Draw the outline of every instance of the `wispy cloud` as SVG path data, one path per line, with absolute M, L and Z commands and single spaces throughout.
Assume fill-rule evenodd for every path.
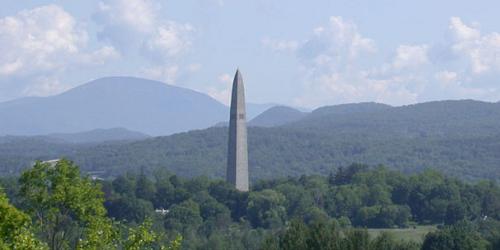
M 101 65 L 121 56 L 114 47 L 108 45 L 93 49 L 88 47 L 88 32 L 82 28 L 73 16 L 57 5 L 48 5 L 21 11 L 14 15 L 0 18 L 0 81 L 10 81 L 16 78 L 20 86 L 12 87 L 18 91 L 30 89 L 21 93 L 37 95 L 48 95 L 57 93 L 68 87 L 59 83 L 56 72 L 61 72 L 84 65 Z M 11 88 L 8 92 L 15 92 Z M 29 85 L 41 85 L 39 87 Z
M 431 44 L 401 44 L 390 53 L 394 56 L 379 55 L 383 52 L 377 50 L 376 41 L 363 35 L 359 30 L 356 24 L 341 17 L 331 17 L 325 25 L 313 29 L 310 37 L 289 51 L 297 56 L 303 77 L 303 93 L 295 98 L 295 104 L 312 107 L 327 104 L 366 101 L 375 101 L 393 104 L 405 104 L 443 98 L 468 98 L 489 99 L 500 98 L 500 86 L 484 83 L 480 87 L 473 82 L 486 80 L 481 75 L 490 74 L 500 75 L 500 34 L 495 32 L 483 36 L 477 27 L 467 25 L 458 17 L 450 17 L 449 30 L 449 40 L 445 42 L 445 49 L 454 55 L 442 61 L 436 53 L 439 46 Z M 267 42 L 267 47 L 276 50 L 274 47 L 280 48 L 280 43 Z M 384 63 L 374 59 L 381 57 L 387 58 Z

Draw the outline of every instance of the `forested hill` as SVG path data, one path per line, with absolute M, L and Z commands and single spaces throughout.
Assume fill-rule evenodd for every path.
M 392 107 L 381 104 L 371 103 L 343 105 L 319 108 L 304 118 L 287 126 L 310 131 L 318 131 L 318 133 L 349 134 L 359 134 L 370 137 L 391 136 L 406 138 L 414 138 L 437 137 L 444 138 L 451 137 L 474 138 L 480 136 L 490 136 L 500 134 L 500 104 L 475 101 L 471 100 L 461 100 L 459 101 L 438 101 L 398 107 Z
M 328 174 L 340 166 L 345 166 L 354 162 L 375 165 L 380 164 L 406 172 L 414 172 L 429 168 L 438 169 L 446 174 L 466 179 L 486 178 L 500 180 L 500 104 L 471 101 L 433 102 L 400 107 L 393 107 L 377 104 L 362 104 L 341 107 L 337 106 L 320 108 L 298 121 L 273 128 L 249 128 L 249 145 L 250 175 L 252 180 L 282 176 L 295 176 L 305 174 Z M 29 144 L 29 151 L 24 145 L 27 141 L 21 142 L 11 141 L 7 143 L 0 143 L 0 167 L 3 173 L 15 173 L 35 159 L 49 159 L 65 156 L 76 161 L 86 171 L 104 170 L 106 174 L 114 176 L 125 171 L 138 171 L 164 167 L 179 175 L 187 177 L 202 175 L 222 177 L 224 173 L 226 158 L 227 128 L 210 128 L 164 137 L 159 137 L 128 143 L 101 144 L 96 146 L 72 145 L 44 142 L 39 147 Z
M 305 117 L 308 113 L 300 111 L 296 109 L 290 107 L 282 106 L 276 106 L 267 110 L 256 117 L 249 122 L 247 126 L 269 127 L 273 127 L 278 126 L 297 121 Z

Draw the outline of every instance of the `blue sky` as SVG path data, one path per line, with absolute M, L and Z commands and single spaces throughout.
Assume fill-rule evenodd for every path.
M 324 105 L 366 101 L 373 101 L 396 105 L 446 99 L 475 99 L 489 101 L 500 101 L 500 22 L 498 14 L 500 1 L 359 1 L 354 0 L 334 1 L 234 0 L 193 0 L 171 1 L 125 0 L 49 1 L 19 1 L 3 0 L 0 12 L 0 102 L 27 96 L 44 96 L 56 94 L 96 78 L 113 75 L 128 75 L 154 79 L 204 92 L 225 103 L 229 101 L 229 87 L 236 67 L 240 68 L 244 77 L 248 101 L 256 103 L 277 103 L 312 108 Z

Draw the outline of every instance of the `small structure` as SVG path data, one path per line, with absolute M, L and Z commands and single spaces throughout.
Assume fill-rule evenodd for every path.
M 169 213 L 169 210 L 161 208 L 159 209 L 155 209 L 155 211 L 156 213 L 161 215 L 164 216 Z
M 53 160 L 42 161 L 41 163 L 45 164 L 49 164 L 51 167 L 55 167 L 60 160 L 61 159 L 51 159 Z

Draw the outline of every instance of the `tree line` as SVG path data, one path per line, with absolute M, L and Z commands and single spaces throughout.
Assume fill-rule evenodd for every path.
M 94 180 L 80 173 L 78 167 L 70 161 L 62 160 L 54 165 L 38 162 L 19 177 L 3 178 L 0 183 L 3 189 L 0 199 L 0 245 L 6 248 L 31 249 L 148 249 L 172 248 L 195 249 L 500 249 L 500 186 L 493 181 L 466 182 L 429 170 L 416 174 L 408 175 L 379 166 L 374 167 L 358 164 L 339 169 L 327 176 L 312 175 L 255 181 L 250 192 L 239 192 L 224 181 L 201 176 L 188 179 L 182 178 L 160 168 L 147 175 L 144 171 L 126 173 L 111 180 Z M 430 232 L 421 241 L 404 241 L 387 232 L 374 237 L 368 233 L 367 228 L 411 228 L 419 225 L 439 225 L 437 230 Z

